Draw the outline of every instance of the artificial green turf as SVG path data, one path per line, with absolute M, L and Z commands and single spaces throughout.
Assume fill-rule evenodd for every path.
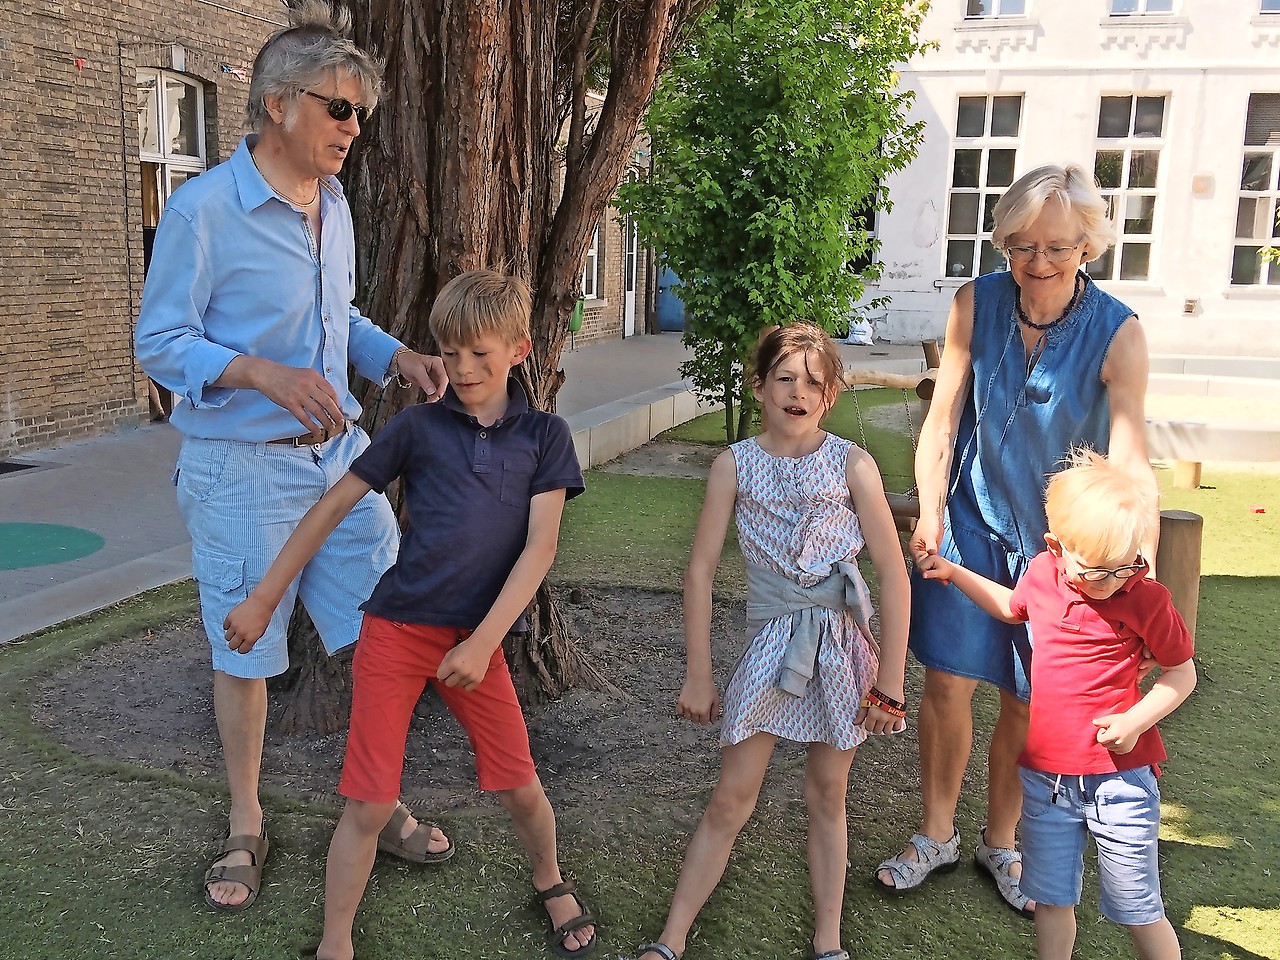
M 0 959 L 63 960 L 70 958 L 286 958 L 319 934 L 324 853 L 335 809 L 271 796 L 273 847 L 262 898 L 246 915 L 212 914 L 199 903 L 199 878 L 226 805 L 222 786 L 132 764 L 81 758 L 51 740 L 30 718 L 29 707 L 45 675 L 105 643 L 121 643 L 193 610 L 193 590 L 188 585 L 161 590 L 84 621 L 0 649 L 0 861 L 5 864 L 4 910 L 0 910 Z M 1198 640 L 1199 688 L 1187 704 L 1161 725 L 1171 756 L 1163 783 L 1162 872 L 1166 899 L 1187 959 L 1280 958 L 1280 795 L 1275 772 L 1279 665 L 1280 556 L 1277 552 L 1280 475 L 1208 472 L 1200 491 L 1166 491 L 1165 504 L 1202 513 L 1206 532 Z M 889 738 L 864 746 L 855 767 L 849 804 L 852 866 L 847 891 L 843 943 L 853 957 L 1026 958 L 1034 955 L 1032 926 L 1011 916 L 967 863 L 907 900 L 885 900 L 865 882 L 876 862 L 903 842 L 920 814 L 910 741 Z M 358 920 L 357 949 L 362 960 L 398 958 L 518 958 L 547 956 L 540 919 L 526 907 L 527 877 L 504 817 L 488 812 L 450 815 L 445 825 L 460 843 L 461 854 L 434 871 L 381 860 Z M 812 922 L 804 861 L 800 763 L 795 751 L 780 757 L 771 775 L 794 785 L 749 823 L 724 878 L 695 927 L 686 960 L 729 956 L 751 960 L 800 957 Z M 659 931 L 687 834 L 646 813 L 642 784 L 636 793 L 562 819 L 563 854 L 603 919 L 604 948 L 592 956 L 613 958 Z M 561 578 L 671 587 L 678 583 L 701 494 L 700 483 L 592 474 L 593 499 L 566 513 Z M 1088 869 L 1076 957 L 1132 957 L 1125 933 L 1096 916 L 1096 871 Z M 958 821 L 968 850 L 980 822 L 981 764 L 975 759 L 968 773 Z M 602 831 L 579 829 L 584 818 L 640 825 L 589 845 L 582 838 Z M 992 699 L 979 694 L 978 739 L 984 744 L 992 719 Z M 706 802 L 706 784 L 687 785 L 691 809 Z M 920 673 L 912 669 L 908 692 L 918 702 Z
M 642 477 L 598 471 L 588 472 L 585 492 L 566 505 L 556 562 L 551 572 L 552 580 L 596 586 L 612 585 L 661 590 L 679 590 L 703 499 L 705 482 L 690 479 Z M 718 577 L 718 588 L 733 590 L 744 578 L 741 558 L 736 546 L 736 532 L 730 528 Z

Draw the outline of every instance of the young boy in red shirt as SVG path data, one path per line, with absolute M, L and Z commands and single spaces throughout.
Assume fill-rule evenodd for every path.
M 1192 639 L 1165 586 L 1147 577 L 1148 567 L 1139 552 L 1152 510 L 1144 487 L 1096 452 L 1083 448 L 1072 453 L 1068 468 L 1052 477 L 1046 490 L 1047 544 L 1012 591 L 934 554 L 919 563 L 925 577 L 951 582 L 993 616 L 1010 623 L 1029 622 L 1032 636 L 1030 727 L 1019 762 L 1024 796 L 1021 825 L 1024 865 L 1020 888 L 1034 901 L 1039 960 L 1069 960 L 1076 934 L 1074 906 L 1080 901 L 1086 836 L 1095 837 L 1101 883 L 1100 912 L 1127 928 L 1143 960 L 1177 960 L 1181 955 L 1177 936 L 1164 912 L 1158 877 L 1159 767 L 1166 755 L 1155 724 L 1182 704 L 1196 684 Z M 1137 684 L 1145 645 L 1163 671 L 1145 696 Z
M 366 614 L 353 661 L 353 699 L 346 757 L 338 791 L 348 798 L 330 847 L 326 872 L 324 937 L 317 951 L 318 960 L 352 960 L 352 924 L 374 862 L 378 838 L 397 807 L 408 723 L 425 684 L 431 681 L 472 742 L 480 788 L 498 793 L 530 862 L 537 898 L 548 912 L 552 950 L 565 957 L 584 955 L 595 946 L 594 920 L 557 864 L 555 817 L 531 759 L 527 729 L 503 655 L 502 640 L 508 632 L 524 630 L 524 612 L 555 557 L 563 504 L 584 489 L 569 427 L 561 417 L 530 408 L 524 391 L 509 372 L 530 354 L 531 294 L 524 280 L 481 269 L 462 274 L 441 289 L 428 320 L 451 383 L 440 403 L 409 406 L 387 424 L 339 481 L 308 511 L 260 583 L 224 621 L 229 647 L 244 652 L 256 643 L 288 586 L 359 499 L 401 478 L 409 519 L 397 559 L 362 608 Z

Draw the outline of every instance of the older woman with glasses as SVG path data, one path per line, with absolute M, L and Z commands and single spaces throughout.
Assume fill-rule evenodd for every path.
M 1087 443 L 1155 487 L 1145 447 L 1143 406 L 1149 369 L 1144 333 L 1131 309 L 1097 287 L 1080 268 L 1103 254 L 1114 240 L 1104 201 L 1081 166 L 1041 166 L 1016 180 L 994 209 L 993 243 L 1005 253 L 1010 269 L 965 283 L 954 296 L 934 398 L 920 437 L 915 469 L 922 514 L 908 547 L 916 559 L 936 552 L 1011 587 L 1044 545 L 1047 526 L 1043 502 L 1046 480 L 1074 444 Z M 1000 711 L 988 754 L 987 816 L 976 845 L 975 862 L 993 880 L 1007 905 L 1029 917 L 1036 906 L 1019 891 L 1021 865 L 1014 838 L 1022 803 L 1017 763 L 1027 735 L 1031 639 L 1024 625 L 1009 625 L 988 616 L 956 589 L 916 576 L 912 585 L 911 649 L 927 670 L 918 721 L 924 820 L 905 848 L 879 865 L 875 879 L 885 892 L 900 894 L 916 889 L 932 871 L 957 867 L 961 843 L 954 817 L 972 744 L 972 697 L 980 681 L 999 687 Z M 1144 556 L 1154 557 L 1154 544 L 1145 544 Z

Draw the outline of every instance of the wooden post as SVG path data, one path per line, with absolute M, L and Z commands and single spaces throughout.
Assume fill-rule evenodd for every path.
M 1173 477 L 1173 485 L 1180 489 L 1199 489 L 1201 481 L 1202 465 L 1199 461 L 1176 460 L 1174 464 Z
M 941 352 L 940 343 L 936 340 L 921 341 L 927 369 L 935 369 L 940 366 Z
M 1160 536 L 1156 562 L 1156 579 L 1169 589 L 1175 607 L 1182 616 L 1194 638 L 1198 607 L 1203 527 L 1203 518 L 1198 514 L 1181 510 L 1163 510 L 1160 516 Z

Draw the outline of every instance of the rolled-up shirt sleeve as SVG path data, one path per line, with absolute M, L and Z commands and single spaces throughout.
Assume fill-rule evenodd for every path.
M 137 357 L 145 372 L 159 383 L 186 399 L 193 407 L 222 407 L 234 393 L 234 389 L 213 386 L 231 361 L 241 354 L 207 338 L 204 321 L 214 283 L 210 260 L 189 220 L 170 206 L 163 214 L 155 236 L 151 266 L 145 284 L 135 336 Z

